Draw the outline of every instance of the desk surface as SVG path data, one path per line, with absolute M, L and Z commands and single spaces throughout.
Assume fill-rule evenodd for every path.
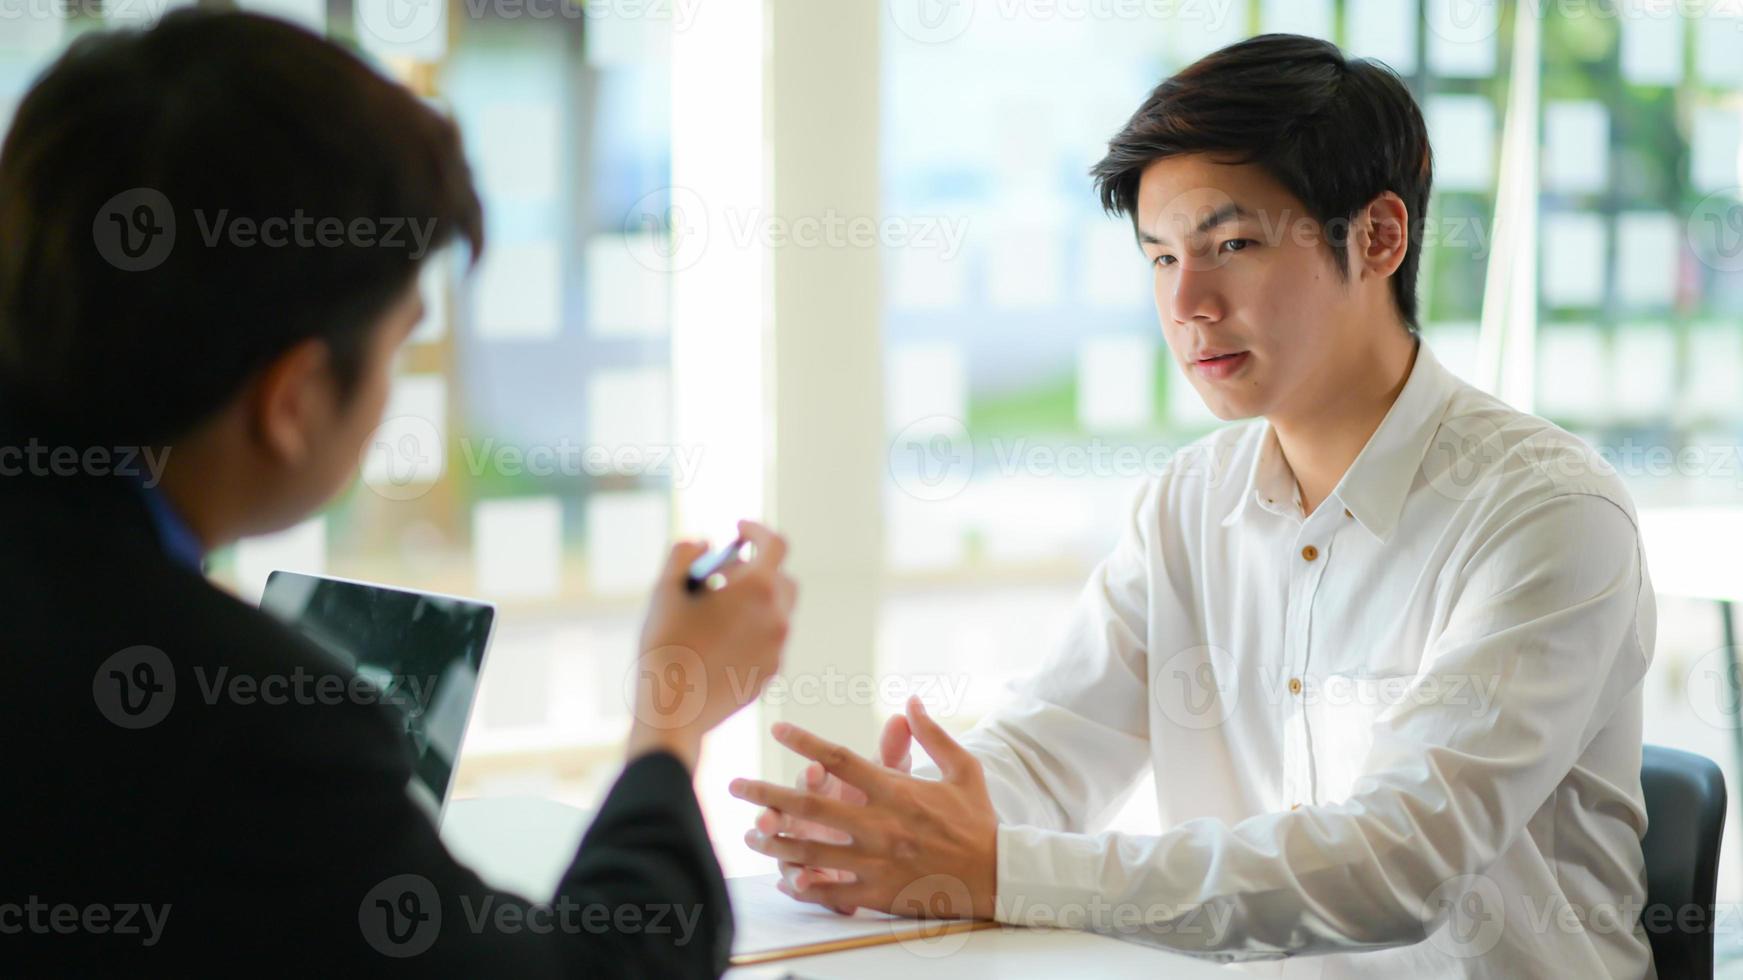
M 1081 932 L 1000 927 L 924 940 L 839 952 L 730 971 L 731 980 L 777 980 L 791 974 L 809 980 L 849 980 L 898 976 L 905 980 L 1075 976 L 1210 979 L 1230 976 L 1218 966 L 1193 958 Z M 453 853 L 490 884 L 539 900 L 551 896 L 583 833 L 590 813 L 536 797 L 452 801 L 444 816 L 441 835 Z
M 727 980 L 780 980 L 789 976 L 810 980 L 888 980 L 961 980 L 965 978 L 1080 977 L 1185 980 L 1227 980 L 1234 974 L 1206 961 L 1084 932 L 1000 927 L 907 944 L 895 944 L 845 951 L 728 971 Z

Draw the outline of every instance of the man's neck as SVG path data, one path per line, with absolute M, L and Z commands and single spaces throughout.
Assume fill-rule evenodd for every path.
M 1419 344 L 1413 335 L 1406 335 L 1406 343 L 1380 343 L 1364 352 L 1334 389 L 1334 393 L 1305 414 L 1269 418 L 1284 456 L 1299 484 L 1303 514 L 1310 514 L 1328 497 L 1382 422 L 1402 390 L 1414 366 Z
M 227 542 L 227 537 L 220 529 L 209 500 L 209 493 L 189 477 L 192 466 L 172 466 L 166 469 L 158 490 L 190 533 L 199 541 L 204 551 L 209 552 Z
M 246 513 L 240 510 L 237 489 L 248 476 L 234 465 L 238 455 L 235 439 L 226 440 L 220 429 L 233 421 L 225 417 L 183 436 L 164 452 L 159 489 L 187 528 L 199 541 L 207 553 L 233 542 L 246 524 Z

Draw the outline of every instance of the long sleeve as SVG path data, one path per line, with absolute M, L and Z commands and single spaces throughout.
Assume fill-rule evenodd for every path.
M 998 914 L 1003 922 L 1077 925 L 1168 947 L 1236 958 L 1405 945 L 1427 937 L 1455 901 L 1517 838 L 1642 677 L 1648 660 L 1638 623 L 1651 624 L 1652 600 L 1632 520 L 1619 506 L 1599 496 L 1571 492 L 1526 507 L 1487 534 L 1461 570 L 1456 602 L 1408 691 L 1385 708 L 1373 722 L 1372 747 L 1347 800 L 1254 816 L 1232 824 L 1207 817 L 1186 822 L 1156 836 L 1090 835 L 1007 822 L 999 833 Z M 1485 705 L 1431 693 L 1464 690 L 1471 679 L 1493 681 L 1494 698 Z
M 632 977 L 716 977 L 727 968 L 733 920 L 725 886 L 685 767 L 670 754 L 653 753 L 630 761 L 607 795 L 551 901 L 536 902 L 492 889 L 450 855 L 425 811 L 406 792 L 411 756 L 387 709 L 377 705 L 347 704 L 217 707 L 208 759 L 193 760 L 200 769 L 229 774 L 221 788 L 190 808 L 186 839 L 213 842 L 212 860 L 184 870 L 189 878 L 165 936 L 195 943 L 179 950 L 193 963 L 274 946 L 304 975 L 319 968 L 421 976 Z M 238 939 L 233 949 L 209 940 L 220 935 Z
M 4 810 L 7 901 L 73 912 L 89 925 L 74 935 L 57 928 L 9 931 L 0 942 L 5 974 L 24 976 L 158 975 L 508 977 L 715 977 L 725 969 L 733 928 L 727 894 L 685 766 L 669 755 L 651 753 L 628 764 L 607 795 L 551 902 L 491 890 L 443 846 L 427 809 L 408 792 L 414 764 L 400 708 L 304 637 L 165 558 L 134 488 L 72 487 L 0 480 L 0 582 L 32 601 L 11 608 L 0 668 L 6 680 L 0 726 L 12 746 L 0 766 L 22 795 Z M 123 725 L 108 700 L 113 657 L 143 647 L 161 667 L 144 667 L 155 715 Z

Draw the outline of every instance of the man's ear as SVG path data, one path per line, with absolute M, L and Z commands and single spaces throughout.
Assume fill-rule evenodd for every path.
M 1395 192 L 1385 191 L 1371 201 L 1351 219 L 1351 252 L 1359 269 L 1365 274 L 1383 278 L 1394 274 L 1407 256 L 1409 241 L 1408 208 Z
M 287 349 L 262 370 L 252 388 L 251 406 L 252 428 L 266 452 L 284 463 L 295 465 L 307 458 L 319 431 L 331 416 L 335 395 L 329 369 L 330 353 L 325 341 L 310 337 Z

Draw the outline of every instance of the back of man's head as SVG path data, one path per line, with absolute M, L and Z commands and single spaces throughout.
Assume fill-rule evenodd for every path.
M 256 372 L 294 345 L 315 337 L 327 343 L 341 398 L 354 381 L 372 327 L 395 298 L 404 294 L 427 255 L 460 236 L 481 251 L 483 215 L 454 125 L 409 92 L 334 45 L 289 24 L 248 14 L 173 12 L 149 31 L 103 33 L 83 38 L 55 63 L 21 103 L 0 157 L 0 389 L 13 410 L 49 431 L 92 444 L 149 445 L 173 441 L 227 404 Z

